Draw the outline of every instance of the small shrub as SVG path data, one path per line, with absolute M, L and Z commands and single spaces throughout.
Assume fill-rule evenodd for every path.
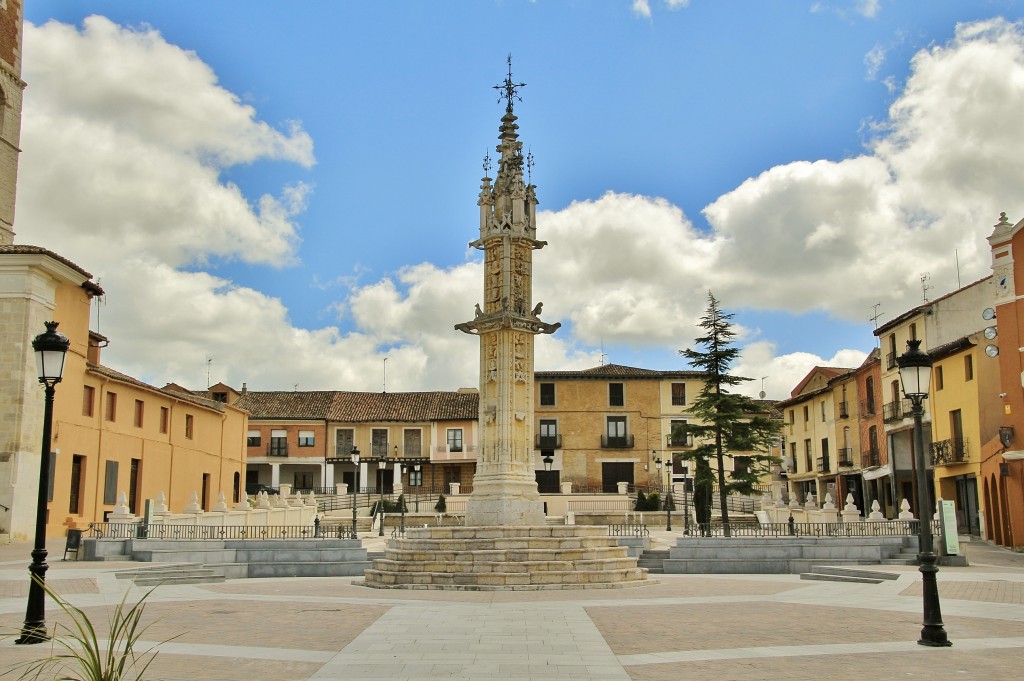
M 446 500 L 444 494 L 440 494 L 437 502 L 434 507 L 434 510 L 439 513 L 446 513 Z

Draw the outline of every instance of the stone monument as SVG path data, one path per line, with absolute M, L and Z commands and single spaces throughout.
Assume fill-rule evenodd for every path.
M 523 83 L 513 83 L 510 57 L 508 76 L 498 88 L 506 105 L 499 130 L 497 178 L 489 178 L 490 159 L 486 157 L 478 201 L 480 212 L 479 238 L 469 244 L 485 253 L 483 304 L 477 304 L 474 318 L 454 328 L 480 337 L 480 443 L 472 493 L 467 501 L 464 527 L 407 528 L 405 537 L 392 540 L 384 553 L 366 573 L 365 585 L 377 588 L 441 589 L 496 589 L 607 588 L 645 584 L 646 573 L 602 526 L 548 526 L 538 491 L 533 457 L 534 383 L 534 335 L 553 332 L 561 326 L 540 321 L 541 305 L 532 301 L 533 252 L 547 244 L 537 239 L 535 186 L 528 182 L 532 157 L 524 158 L 513 108 Z

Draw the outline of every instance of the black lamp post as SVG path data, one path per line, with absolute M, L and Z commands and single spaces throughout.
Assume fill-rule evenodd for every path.
M 30 585 L 25 619 L 21 635 L 14 643 L 20 644 L 36 644 L 48 640 L 45 618 L 45 592 L 43 586 L 47 569 L 46 530 L 48 476 L 51 441 L 55 385 L 61 381 L 65 357 L 70 343 L 68 338 L 56 331 L 59 322 L 45 322 L 47 331 L 35 337 L 31 343 L 36 355 L 38 380 L 45 386 L 44 418 L 37 501 L 37 510 L 34 547 L 29 571 L 33 578 Z
M 908 350 L 897 359 L 904 394 L 912 403 L 914 423 L 914 457 L 917 487 L 917 505 L 919 517 L 919 559 L 923 585 L 923 627 L 918 644 L 939 647 L 951 645 L 943 626 L 936 577 L 937 570 L 931 529 L 933 508 L 927 483 L 922 423 L 923 409 L 922 402 L 928 396 L 932 363 L 931 358 L 920 349 L 920 340 L 908 340 Z
M 682 468 L 683 472 L 684 492 L 684 535 L 689 537 L 690 531 L 689 496 L 688 465 Z
M 359 473 L 360 453 L 357 447 L 354 445 L 350 453 L 352 462 L 354 466 L 352 490 L 352 535 L 355 540 L 357 537 L 357 510 L 356 508 Z
M 413 469 L 416 473 L 416 482 L 418 483 L 415 487 L 415 510 L 418 514 L 419 511 L 418 504 L 418 498 L 419 490 L 422 486 L 421 465 L 417 463 L 413 465 Z
M 386 468 L 387 461 L 386 456 L 386 450 L 385 448 L 378 464 L 378 471 L 377 475 L 378 479 L 379 497 L 378 507 L 379 521 L 379 536 L 384 537 L 384 524 L 385 516 L 383 508 L 383 494 L 384 472 Z M 397 444 L 394 448 L 397 456 Z

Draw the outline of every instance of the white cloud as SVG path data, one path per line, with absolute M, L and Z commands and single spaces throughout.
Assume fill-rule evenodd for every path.
M 867 69 L 867 73 L 866 77 L 870 80 L 877 79 L 878 74 L 885 61 L 886 53 L 885 49 L 880 45 L 876 45 L 864 56 L 864 62 Z
M 648 0 L 633 0 L 632 5 L 632 10 L 639 16 L 646 18 L 651 18 L 651 8 Z
M 423 262 L 376 281 L 364 281 L 366 272 L 341 275 L 336 309 L 352 319 L 354 330 L 296 328 L 279 299 L 196 270 L 210 258 L 235 258 L 259 265 L 284 266 L 294 262 L 301 214 L 310 188 L 300 181 L 254 201 L 221 176 L 230 165 L 280 159 L 307 168 L 314 163 L 311 138 L 296 124 L 279 131 L 258 120 L 254 110 L 217 84 L 215 74 L 195 55 L 165 42 L 156 31 L 127 29 L 93 16 L 81 31 L 58 23 L 26 27 L 26 100 L 17 225 L 19 242 L 49 246 L 101 276 L 109 297 L 101 330 L 114 340 L 107 359 L 117 368 L 151 381 L 173 380 L 196 387 L 205 379 L 205 359 L 213 356 L 213 379 L 264 390 L 283 387 L 375 389 L 381 385 L 383 357 L 388 357 L 388 390 L 445 389 L 477 384 L 476 338 L 457 333 L 452 325 L 471 318 L 482 287 L 479 262 L 444 269 Z M 847 159 L 800 161 L 767 169 L 706 206 L 711 232 L 696 229 L 679 208 L 662 199 L 615 192 L 540 215 L 541 237 L 551 245 L 535 253 L 535 299 L 545 302 L 544 319 L 567 323 L 555 336 L 537 338 L 537 367 L 548 369 L 594 366 L 596 343 L 673 347 L 693 336 L 710 288 L 726 309 L 819 310 L 857 322 L 879 300 L 888 311 L 907 309 L 920 299 L 919 273 L 930 270 L 937 294 L 955 286 L 954 249 L 965 282 L 988 271 L 986 237 L 999 212 L 1021 213 L 1019 188 L 1024 182 L 1024 118 L 1024 28 L 1001 20 L 960 26 L 952 42 L 920 52 L 879 136 L 864 153 Z M 856 350 L 825 359 L 800 352 L 777 356 L 770 341 L 748 343 L 737 373 L 765 380 L 769 397 L 784 397 L 814 364 L 859 365 Z
M 776 355 L 776 346 L 769 341 L 758 341 L 744 346 L 741 356 L 732 373 L 753 379 L 737 387 L 737 391 L 756 398 L 763 387 L 768 399 L 787 399 L 791 392 L 814 366 L 822 366 L 848 368 L 852 369 L 860 366 L 867 355 L 862 351 L 846 349 L 839 351 L 830 358 L 821 358 L 811 353 L 799 352 Z
M 855 8 L 855 11 L 865 17 L 870 18 L 874 18 L 878 13 L 880 9 L 881 0 L 857 0 Z

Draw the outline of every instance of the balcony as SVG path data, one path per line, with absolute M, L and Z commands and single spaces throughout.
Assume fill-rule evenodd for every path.
M 933 465 L 938 466 L 953 465 L 968 462 L 967 440 L 962 438 L 953 438 L 937 442 L 931 443 L 931 452 Z
M 666 446 L 670 448 L 690 448 L 694 447 L 692 435 L 684 435 L 680 434 L 678 435 L 668 435 L 666 441 Z
M 897 365 L 897 354 L 894 352 L 889 352 L 886 356 L 886 366 L 887 370 L 895 368 Z
M 830 461 L 828 457 L 818 457 L 817 460 L 817 473 L 826 473 L 830 472 Z
M 601 447 L 605 449 L 626 449 L 634 447 L 634 436 L 631 434 L 620 436 L 613 436 L 605 434 L 601 436 Z
M 839 418 L 844 419 L 849 418 L 849 407 L 847 401 L 842 401 L 838 403 Z
M 890 421 L 900 420 L 906 416 L 910 416 L 912 409 L 910 401 L 906 399 L 903 399 L 883 404 L 883 420 L 887 422 Z
M 874 399 L 866 399 L 861 401 L 861 418 L 865 418 L 874 416 L 876 409 L 876 403 Z
M 876 468 L 880 466 L 880 453 L 878 449 L 868 449 L 870 450 L 863 451 L 861 461 L 863 468 Z
M 562 448 L 562 438 L 561 434 L 547 435 L 541 435 L 539 434 L 535 436 L 535 449 L 548 450 Z
M 434 446 L 431 454 L 431 461 L 463 461 L 476 459 L 477 445 L 473 444 L 469 445 L 464 444 L 461 446 L 450 446 L 446 443 L 440 444 Z
M 837 466 L 840 468 L 852 468 L 854 464 L 852 448 L 841 448 L 837 450 Z

